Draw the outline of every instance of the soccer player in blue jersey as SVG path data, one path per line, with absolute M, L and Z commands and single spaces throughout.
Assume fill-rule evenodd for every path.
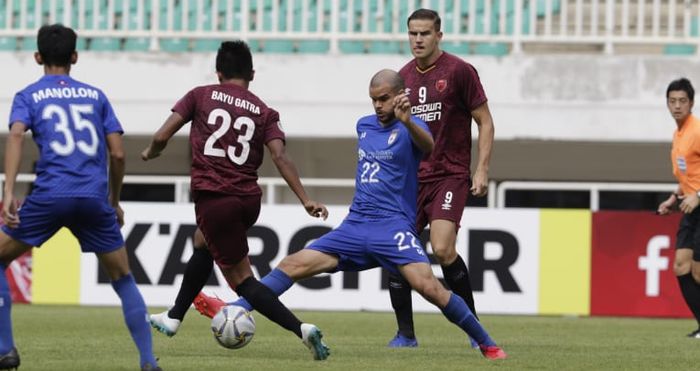
M 426 123 L 410 114 L 410 102 L 404 91 L 404 81 L 396 71 L 382 70 L 371 79 L 369 92 L 376 114 L 361 118 L 357 124 L 359 158 L 356 176 L 356 192 L 348 215 L 338 227 L 295 254 L 285 257 L 271 273 L 260 280 L 279 296 L 290 288 L 294 282 L 324 272 L 359 271 L 381 266 L 393 273 L 402 275 L 416 291 L 439 308 L 447 318 L 476 340 L 484 356 L 489 359 L 504 359 L 507 355 L 489 336 L 462 298 L 444 288 L 434 275 L 416 231 L 415 223 L 418 183 L 418 167 L 423 156 L 432 150 L 434 143 Z M 234 303 L 253 310 L 243 297 Z M 219 308 L 212 307 L 211 313 L 202 313 L 211 317 Z
M 120 227 L 123 223 L 123 213 L 119 205 L 119 200 L 125 166 L 121 126 L 107 98 L 100 89 L 73 79 L 69 76 L 71 65 L 77 62 L 76 42 L 77 36 L 72 29 L 59 25 L 47 25 L 38 30 L 36 62 L 44 68 L 44 76 L 15 95 L 9 119 L 10 130 L 7 140 L 5 158 L 5 180 L 2 216 L 5 223 L 0 234 L 0 363 L 0 369 L 17 368 L 21 362 L 14 343 L 10 317 L 11 301 L 8 283 L 4 273 L 11 261 L 36 246 L 40 246 L 62 227 L 68 228 L 77 238 L 83 251 L 95 253 L 112 282 L 112 286 L 121 300 L 125 321 L 140 354 L 141 370 L 160 370 L 152 351 L 152 341 L 145 303 L 129 270 L 128 259 Z M 16 177 L 19 170 L 24 133 L 30 129 L 39 151 L 39 159 L 36 165 L 36 180 L 30 193 L 19 209 L 14 195 Z

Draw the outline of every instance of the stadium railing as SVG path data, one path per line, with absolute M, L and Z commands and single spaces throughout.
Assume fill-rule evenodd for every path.
M 672 183 L 629 183 L 607 182 L 552 182 L 530 181 L 490 181 L 486 204 L 487 208 L 500 208 L 513 207 L 514 203 L 509 200 L 512 191 L 555 192 L 582 191 L 587 193 L 589 202 L 582 208 L 588 208 L 593 211 L 601 210 L 601 193 L 609 192 L 633 193 L 637 192 L 658 193 L 663 200 L 672 192 L 676 191 L 677 185 Z M 190 203 L 190 176 L 159 176 L 125 175 L 124 186 L 137 185 L 142 186 L 169 185 L 164 189 L 156 189 L 155 192 L 171 192 L 167 197 L 158 197 L 159 200 L 168 199 L 175 203 Z M 264 203 L 270 205 L 286 203 L 278 197 L 281 190 L 287 189 L 287 185 L 283 178 L 271 177 L 263 177 L 258 179 L 265 195 Z M 304 178 L 303 183 L 307 189 L 344 189 L 351 193 L 355 184 L 353 179 L 321 178 Z M 35 174 L 19 174 L 17 180 L 18 184 L 29 185 L 35 178 Z M 0 186 L 4 186 L 4 174 L 0 174 Z M 654 209 L 658 203 L 657 199 L 652 201 Z M 144 192 L 140 192 L 141 197 L 148 198 Z M 147 199 L 143 201 L 153 201 Z
M 65 0 L 0 0 L 0 50 L 34 50 L 36 30 L 41 24 L 62 23 L 74 27 L 82 37 L 78 47 L 82 50 L 109 51 L 113 50 L 187 52 L 216 50 L 221 39 L 241 38 L 248 41 L 256 51 L 286 53 L 408 53 L 406 19 L 411 12 L 421 6 L 437 10 L 443 18 L 444 49 L 460 54 L 472 53 L 501 55 L 522 52 L 524 46 L 541 44 L 574 45 L 587 44 L 597 46 L 602 52 L 613 53 L 617 45 L 664 45 L 671 54 L 696 53 L 700 44 L 699 20 L 700 8 L 697 1 L 685 0 Z

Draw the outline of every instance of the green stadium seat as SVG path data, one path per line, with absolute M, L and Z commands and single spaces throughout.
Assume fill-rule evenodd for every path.
M 399 54 L 402 52 L 400 42 L 398 41 L 370 41 L 367 49 L 370 54 Z
M 663 54 L 668 55 L 694 55 L 696 52 L 696 46 L 689 44 L 671 44 L 664 47 Z
M 93 38 L 88 44 L 90 51 L 117 51 L 121 49 L 121 40 L 117 38 L 105 38 L 99 37 L 101 38 Z
M 126 38 L 124 42 L 124 47 L 123 45 L 125 51 L 148 51 L 150 48 L 150 40 L 147 38 Z
M 443 41 L 440 45 L 443 50 L 450 53 L 458 55 L 463 55 L 470 54 L 470 50 L 471 46 L 469 42 L 449 42 Z
M 17 50 L 17 38 L 15 37 L 0 37 L 0 51 L 12 51 Z
M 248 45 L 251 51 L 251 52 L 255 53 L 262 52 L 261 45 L 261 41 L 259 40 L 247 40 L 246 42 Z
M 30 51 L 36 51 L 37 49 L 37 41 L 36 37 L 22 37 L 18 39 L 20 51 L 21 50 Z
M 509 53 L 508 45 L 505 43 L 477 43 L 474 47 L 473 54 L 496 56 L 503 56 Z
M 265 40 L 260 42 L 260 46 L 263 52 L 268 53 L 293 53 L 295 50 L 294 42 L 290 40 Z
M 327 40 L 303 40 L 298 43 L 298 52 L 303 53 L 328 53 L 330 49 L 330 42 Z
M 544 17 L 546 12 L 546 0 L 537 0 L 537 16 L 540 17 Z M 552 8 L 552 12 L 555 14 L 559 13 L 561 7 L 560 0 L 552 0 L 551 6 Z
M 193 42 L 192 51 L 197 52 L 210 52 L 218 50 L 221 44 L 222 40 L 218 39 L 195 39 Z
M 342 53 L 353 54 L 361 54 L 367 52 L 365 44 L 363 41 L 339 41 L 339 49 Z
M 86 38 L 82 37 L 81 38 L 79 34 L 78 37 L 76 41 L 76 50 L 79 51 L 85 51 L 87 48 L 87 42 Z
M 173 38 L 171 39 L 163 39 L 159 41 L 159 46 L 160 50 L 167 52 L 185 52 L 189 51 L 189 41 L 185 39 L 179 38 Z

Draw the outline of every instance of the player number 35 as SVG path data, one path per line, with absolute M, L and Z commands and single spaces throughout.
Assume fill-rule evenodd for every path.
M 94 124 L 83 116 L 92 114 L 94 110 L 93 105 L 89 104 L 70 104 L 68 108 L 70 112 L 70 117 L 76 131 L 81 131 L 86 130 L 90 136 L 90 141 L 79 140 L 75 140 L 73 132 L 69 125 L 68 112 L 61 106 L 53 104 L 48 104 L 42 111 L 42 119 L 47 120 L 54 118 L 57 120 L 54 127 L 55 132 L 63 136 L 63 141 L 53 140 L 49 143 L 52 150 L 57 154 L 61 156 L 69 156 L 75 151 L 76 147 L 83 153 L 91 157 L 96 155 L 99 142 L 96 130 Z

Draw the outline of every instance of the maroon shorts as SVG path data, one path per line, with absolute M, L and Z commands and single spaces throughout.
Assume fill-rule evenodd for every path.
M 198 226 L 202 232 L 207 243 L 207 247 L 217 264 L 222 267 L 228 267 L 236 264 L 248 256 L 249 248 L 247 238 L 247 231 L 257 220 L 261 205 L 261 195 L 248 195 L 242 196 L 203 191 L 194 191 L 193 196 L 195 205 L 196 221 Z
M 462 215 L 467 201 L 469 190 L 469 180 L 465 178 L 445 178 L 443 179 L 419 184 L 416 227 L 418 233 L 421 233 L 430 222 L 437 219 L 444 219 L 454 222 L 459 230 Z

